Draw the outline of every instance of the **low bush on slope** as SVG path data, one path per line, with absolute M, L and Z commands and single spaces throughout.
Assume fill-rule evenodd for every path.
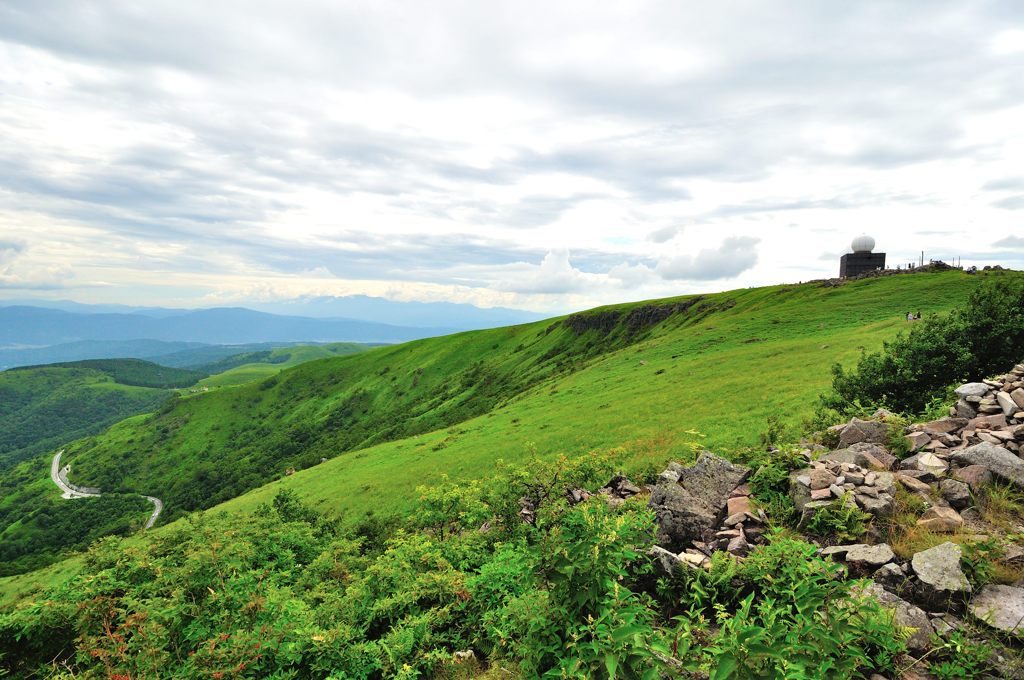
M 251 517 L 194 519 L 172 532 L 138 543 L 106 538 L 89 552 L 82 575 L 0 617 L 0 662 L 15 674 L 48 674 L 60 667 L 77 677 L 139 678 L 373 678 L 472 677 L 479 671 L 478 658 L 531 677 L 590 678 L 658 678 L 662 672 L 708 674 L 713 678 L 848 678 L 893 669 L 902 646 L 889 618 L 869 602 L 848 599 L 850 583 L 836 578 L 838 567 L 813 556 L 814 547 L 780 536 L 739 564 L 722 562 L 689 577 L 719 584 L 714 588 L 684 581 L 656 587 L 645 551 L 653 542 L 655 520 L 642 503 L 629 502 L 614 510 L 601 497 L 570 507 L 563 493 L 566 486 L 594 486 L 614 469 L 607 458 L 589 458 L 500 469 L 486 482 L 423 489 L 418 519 L 387 537 L 349 535 L 285 493 Z M 525 495 L 537 512 L 533 525 L 522 522 L 517 512 Z M 458 663 L 455 652 L 474 650 L 474 657 Z
M 906 333 L 884 343 L 882 351 L 862 354 L 854 369 L 848 371 L 838 364 L 833 367 L 833 392 L 825 401 L 827 406 L 845 413 L 859 404 L 882 406 L 898 412 L 919 413 L 935 398 L 942 397 L 949 386 L 978 376 L 991 375 L 1020 362 L 1024 340 L 1024 281 L 1018 278 L 989 280 L 972 293 L 966 304 L 945 315 L 929 317 L 917 323 Z

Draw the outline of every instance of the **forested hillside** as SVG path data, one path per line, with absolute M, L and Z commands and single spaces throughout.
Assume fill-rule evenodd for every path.
M 98 361 L 15 369 L 0 373 L 0 469 L 69 441 L 100 431 L 111 424 L 132 415 L 156 409 L 172 395 L 169 388 L 194 384 L 203 374 L 172 369 L 136 360 L 103 360 Z

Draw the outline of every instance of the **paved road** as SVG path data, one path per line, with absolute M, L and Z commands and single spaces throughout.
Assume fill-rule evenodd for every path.
M 60 468 L 60 460 L 64 450 L 56 453 L 51 463 L 51 479 L 62 491 L 62 498 L 71 499 L 100 496 L 100 492 L 83 491 L 74 489 L 65 481 L 70 470 L 70 464 Z M 143 496 L 154 505 L 154 510 L 144 526 L 144 531 L 152 528 L 163 510 L 163 502 L 158 498 L 150 496 Z
M 144 527 L 144 530 L 148 530 L 154 525 L 163 509 L 163 502 L 158 498 L 150 496 L 145 496 L 145 498 L 154 504 L 154 510 Z
M 62 478 L 62 472 L 65 479 L 70 469 L 70 465 L 65 466 L 62 471 L 60 467 L 60 458 L 65 450 L 60 450 L 54 457 L 51 464 L 51 479 L 62 491 L 62 498 L 68 499 L 81 498 L 100 495 L 100 493 L 81 492 L 73 489 L 64 482 Z

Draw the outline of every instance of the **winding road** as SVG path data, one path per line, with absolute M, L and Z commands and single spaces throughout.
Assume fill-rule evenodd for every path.
M 100 496 L 101 492 L 97 489 L 78 487 L 68 482 L 68 475 L 70 471 L 70 463 L 61 468 L 60 460 L 64 451 L 63 449 L 56 453 L 51 463 L 51 479 L 62 491 L 62 498 L 67 499 L 83 498 Z M 143 496 L 154 505 L 154 509 L 144 526 L 144 531 L 152 528 L 163 510 L 163 503 L 161 499 L 150 496 Z

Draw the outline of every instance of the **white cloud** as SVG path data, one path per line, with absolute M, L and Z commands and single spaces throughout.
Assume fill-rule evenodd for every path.
M 661 0 L 614 3 L 489 2 L 365 3 L 315 0 L 200 3 L 189 0 L 153 0 L 142 13 L 122 3 L 10 0 L 0 4 L 0 165 L 0 261 L 5 285 L 64 285 L 73 299 L 155 303 L 363 292 L 406 299 L 452 299 L 555 310 L 683 292 L 835 275 L 836 264 L 819 254 L 836 251 L 862 230 L 871 231 L 896 263 L 926 250 L 937 256 L 969 255 L 985 265 L 997 250 L 975 248 L 979 234 L 1019 231 L 1024 144 L 1018 75 L 1024 67 L 1024 7 L 939 1 L 873 5 L 812 2 L 698 6 Z

